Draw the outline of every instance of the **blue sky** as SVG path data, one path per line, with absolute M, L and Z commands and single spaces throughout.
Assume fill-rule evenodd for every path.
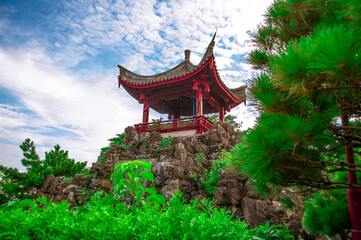
M 88 161 L 88 165 L 96 161 L 100 148 L 108 145 L 107 140 L 122 132 L 128 126 L 141 121 L 142 107 L 121 88 L 117 88 L 118 63 L 139 74 L 148 75 L 155 74 L 169 69 L 184 60 L 184 49 L 190 49 L 192 64 L 198 64 L 216 29 L 218 29 L 215 50 L 216 63 L 222 79 L 229 87 L 237 87 L 244 84 L 254 73 L 244 59 L 247 53 L 252 47 L 249 42 L 250 34 L 263 19 L 263 14 L 271 0 L 176 0 L 166 1 L 140 0 L 136 1 L 94 0 L 33 0 L 1 0 L 0 6 L 0 164 L 21 169 L 22 152 L 18 147 L 24 139 L 29 137 L 35 142 L 38 154 L 44 159 L 44 151 L 49 151 L 56 144 L 69 151 L 69 155 L 77 161 Z M 250 127 L 254 123 L 255 113 L 249 108 L 242 105 L 231 112 L 243 123 L 243 129 Z M 159 114 L 152 112 L 150 118 L 159 118 Z

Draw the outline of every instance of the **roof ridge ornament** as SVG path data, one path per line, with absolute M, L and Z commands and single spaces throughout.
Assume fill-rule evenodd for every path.
M 201 60 L 198 65 L 199 66 L 204 64 L 210 57 L 214 55 L 213 50 L 213 49 L 215 45 L 215 38 L 217 33 L 217 29 L 215 33 L 214 33 L 213 37 L 206 50 Z
M 185 55 L 185 61 L 188 62 L 190 61 L 190 58 L 191 50 L 187 49 L 184 51 Z
M 214 34 L 211 42 L 214 42 L 218 29 L 217 27 L 216 30 Z

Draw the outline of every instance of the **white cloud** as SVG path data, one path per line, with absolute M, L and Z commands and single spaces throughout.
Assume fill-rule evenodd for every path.
M 0 49 L 0 86 L 8 90 L 17 97 L 22 106 L 16 107 L 4 104 L 0 106 L 0 119 L 1 139 L 11 139 L 12 143 L 19 145 L 25 138 L 30 137 L 37 145 L 49 147 L 58 143 L 64 148 L 69 150 L 71 156 L 79 161 L 95 162 L 99 149 L 107 144 L 106 140 L 123 131 L 125 127 L 141 120 L 141 106 L 122 89 L 116 89 L 116 72 L 107 73 L 100 77 L 97 81 L 91 82 L 73 76 L 64 70 L 53 65 L 47 55 L 40 49 L 26 50 L 22 49 L 21 53 L 14 51 L 10 52 Z M 52 131 L 57 134 L 52 136 Z M 0 145 L 4 148 L 3 142 Z
M 71 56 L 72 61 L 61 63 L 73 66 L 83 60 L 82 56 L 88 54 L 95 55 L 97 48 L 119 48 L 124 55 L 142 54 L 146 60 L 160 51 L 163 56 L 163 64 L 171 63 L 175 64 L 180 58 L 176 56 L 187 48 L 198 54 L 202 54 L 210 40 L 210 37 L 218 27 L 218 33 L 216 51 L 219 56 L 228 58 L 246 52 L 250 47 L 244 42 L 250 38 L 246 32 L 254 29 L 263 19 L 262 15 L 272 0 L 256 0 L 250 1 L 228 0 L 219 1 L 209 0 L 175 0 L 164 2 L 158 2 L 154 0 L 147 1 L 114 1 L 72 2 L 64 5 L 64 13 L 49 19 L 49 26 L 59 30 L 59 36 L 65 30 L 72 36 L 62 38 L 63 49 L 57 53 L 56 59 L 61 60 L 65 56 Z M 233 41 L 228 40 L 233 37 Z
M 21 150 L 18 146 L 12 144 L 0 143 L 0 150 L 1 154 L 0 159 L 0 164 L 8 167 L 17 168 L 21 171 L 25 171 L 27 169 L 21 165 L 20 160 L 23 158 Z
M 95 161 L 101 147 L 107 145 L 107 139 L 122 131 L 127 126 L 141 121 L 142 107 L 122 89 L 116 89 L 117 64 L 121 64 L 139 74 L 148 75 L 167 70 L 184 60 L 184 49 L 192 50 L 191 60 L 194 64 L 198 64 L 216 29 L 218 29 L 215 49 L 217 66 L 222 79 L 228 86 L 233 88 L 243 84 L 252 74 L 251 66 L 236 60 L 251 49 L 247 32 L 254 29 L 262 20 L 266 7 L 271 4 L 272 0 L 174 0 L 158 2 L 154 0 L 132 1 L 95 0 L 91 1 L 68 1 L 62 2 L 60 11 L 54 11 L 54 15 L 45 15 L 42 24 L 49 27 L 42 37 L 28 39 L 24 45 L 14 50 L 0 48 L 0 86 L 7 89 L 18 98 L 20 106 L 0 105 L 0 138 L 9 141 L 0 143 L 1 158 L 7 158 L 16 151 L 12 144 L 18 145 L 28 136 L 35 142 L 42 153 L 58 143 L 65 149 L 69 150 L 70 156 L 79 161 Z M 110 67 L 94 63 L 90 69 L 86 64 L 74 73 L 69 70 L 93 59 L 99 62 L 100 54 L 112 53 L 120 58 Z M 244 129 L 253 124 L 254 114 L 242 105 L 232 111 L 244 124 Z M 2 27 L 8 23 L 0 22 L 0 36 L 5 36 Z M 159 118 L 158 114 L 151 111 L 151 118 Z M 53 131 L 58 132 L 64 135 L 49 134 Z

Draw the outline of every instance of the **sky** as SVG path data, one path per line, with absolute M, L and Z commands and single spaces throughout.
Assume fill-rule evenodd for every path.
M 246 54 L 251 50 L 250 35 L 262 21 L 265 10 L 271 4 L 271 0 L 172 0 L 168 1 L 144 0 L 31 0 L 0 0 L 0 164 L 24 170 L 20 162 L 23 157 L 19 146 L 27 137 L 32 140 L 41 159 L 45 158 L 44 152 L 51 150 L 56 143 L 69 152 L 69 157 L 79 161 L 87 161 L 89 166 L 96 161 L 101 149 L 109 144 L 107 140 L 124 131 L 126 127 L 142 121 L 142 106 L 122 88 L 117 87 L 118 64 L 138 74 L 151 75 L 168 70 L 184 60 L 184 49 L 192 50 L 191 63 L 198 64 L 214 33 L 218 28 L 214 46 L 215 59 L 221 79 L 227 86 L 232 88 L 244 85 L 255 73 L 245 61 Z M 231 112 L 243 124 L 242 129 L 252 128 L 257 113 L 251 108 L 242 104 Z M 150 119 L 160 117 L 158 113 L 150 111 Z

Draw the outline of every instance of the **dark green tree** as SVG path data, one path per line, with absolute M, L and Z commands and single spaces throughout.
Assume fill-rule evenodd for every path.
M 10 168 L 0 165 L 0 171 L 3 175 L 0 184 L 0 204 L 8 201 L 13 198 L 18 199 L 32 198 L 31 189 L 34 187 L 40 187 L 43 183 L 46 177 L 51 173 L 55 176 L 62 176 L 71 177 L 78 173 L 83 173 L 87 162 L 76 162 L 72 159 L 68 159 L 68 151 L 60 150 L 60 145 L 55 145 L 53 150 L 45 153 L 45 160 L 40 160 L 33 142 L 28 137 L 20 146 L 24 157 L 21 161 L 22 165 L 26 168 L 27 172 L 20 172 L 15 168 Z
M 361 137 L 361 35 L 359 28 L 361 21 L 361 5 L 359 1 L 313 0 L 284 0 L 275 2 L 267 9 L 265 21 L 253 35 L 254 50 L 249 55 L 249 61 L 255 69 L 259 69 L 262 73 L 248 83 L 253 103 L 260 113 L 256 127 L 245 135 L 242 141 L 234 150 L 233 163 L 241 170 L 256 180 L 256 184 L 261 188 L 268 186 L 280 187 L 289 186 L 300 186 L 319 189 L 349 188 L 348 192 L 351 220 L 354 229 L 361 230 L 361 184 L 357 182 L 357 172 L 361 171 L 361 165 L 357 163 L 357 155 L 360 155 Z M 335 181 L 334 173 L 349 171 L 349 181 Z M 360 239 L 361 232 L 353 232 L 354 239 Z
M 69 159 L 68 155 L 68 151 L 60 150 L 60 146 L 59 145 L 55 145 L 53 150 L 50 151 L 45 153 L 45 158 L 43 162 L 43 166 L 45 170 L 44 173 L 46 176 L 51 173 L 55 176 L 60 176 L 71 177 L 78 173 L 81 173 L 84 169 L 86 165 L 86 162 L 75 162 L 74 159 Z
M 224 119 L 224 122 L 229 124 L 231 125 L 237 130 L 242 126 L 242 122 L 240 123 L 237 122 L 237 117 L 234 115 L 226 115 Z M 217 114 L 213 115 L 212 114 L 209 118 L 210 120 L 214 122 L 218 122 L 219 120 L 219 115 Z

